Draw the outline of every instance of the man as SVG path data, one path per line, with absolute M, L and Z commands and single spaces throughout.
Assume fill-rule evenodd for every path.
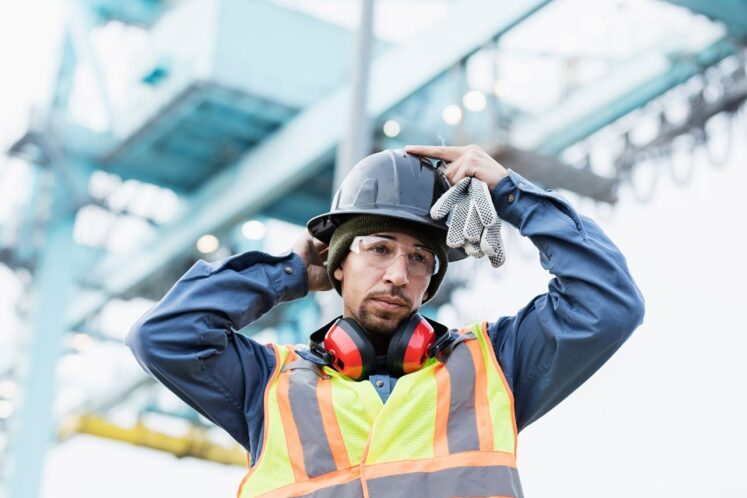
M 356 165 L 340 187 L 331 212 L 313 219 L 287 255 L 276 256 L 251 251 L 214 263 L 198 262 L 132 330 L 127 341 L 141 365 L 191 406 L 226 430 L 249 451 L 252 466 L 239 491 L 239 496 L 389 497 L 396 496 L 522 496 L 515 459 L 517 433 L 561 401 L 599 368 L 643 320 L 643 301 L 627 269 L 623 256 L 593 221 L 580 215 L 558 194 L 538 188 L 515 172 L 507 170 L 477 146 L 453 147 L 410 146 L 404 150 L 377 152 Z M 450 187 L 425 157 L 446 161 L 445 177 L 452 186 L 469 177 L 485 182 L 497 214 L 530 238 L 540 251 L 542 265 L 554 275 L 547 293 L 536 297 L 515 315 L 455 330 L 423 317 L 416 311 L 436 293 L 449 263 L 466 255 L 445 245 L 447 225 L 428 216 L 432 204 Z M 343 296 L 343 316 L 311 334 L 310 347 L 262 345 L 236 332 L 279 303 L 333 288 Z

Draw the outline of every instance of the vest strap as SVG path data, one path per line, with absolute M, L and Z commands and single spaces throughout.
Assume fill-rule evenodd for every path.
M 312 371 L 316 376 L 322 379 L 328 379 L 331 377 L 323 372 L 322 366 L 310 361 L 303 358 L 300 358 L 296 360 L 288 363 L 284 365 L 281 369 L 281 373 L 282 373 L 296 369 L 303 369 Z
M 467 340 L 476 339 L 476 336 L 471 332 L 467 332 L 461 334 L 457 337 L 444 346 L 439 357 L 440 361 L 445 361 L 457 345 Z

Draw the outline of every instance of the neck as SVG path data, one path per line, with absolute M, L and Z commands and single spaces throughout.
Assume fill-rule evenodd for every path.
M 386 336 L 378 334 L 373 334 L 367 331 L 366 332 L 367 336 L 373 345 L 377 356 L 383 356 L 387 354 L 391 336 Z

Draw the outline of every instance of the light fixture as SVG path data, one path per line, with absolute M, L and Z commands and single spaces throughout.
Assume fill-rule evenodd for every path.
M 456 105 L 452 104 L 445 107 L 442 111 L 442 118 L 445 123 L 451 125 L 455 125 L 461 122 L 462 116 L 462 112 L 460 107 Z
M 87 348 L 92 342 L 91 336 L 85 333 L 74 333 L 70 339 L 70 343 L 73 349 L 80 352 Z
M 507 92 L 507 85 L 506 81 L 501 79 L 497 79 L 493 85 L 493 93 L 498 97 L 504 97 Z
M 204 254 L 214 253 L 219 247 L 220 243 L 217 237 L 211 234 L 206 234 L 199 238 L 196 244 L 196 247 L 198 251 Z
M 266 229 L 265 224 L 260 221 L 256 220 L 249 220 L 242 225 L 241 232 L 244 237 L 250 240 L 258 240 L 263 239 L 266 233 Z
M 399 135 L 400 131 L 400 127 L 399 123 L 395 120 L 387 120 L 383 126 L 383 130 L 384 134 L 388 137 L 393 138 Z
M 0 400 L 0 419 L 8 419 L 12 415 L 14 407 L 12 402 L 8 400 Z
M 0 398 L 11 399 L 15 397 L 17 389 L 17 384 L 14 380 L 8 379 L 4 379 L 0 381 Z
M 481 91 L 477 90 L 473 90 L 466 93 L 463 97 L 463 105 L 469 110 L 473 112 L 479 112 L 485 109 L 487 103 L 485 95 Z

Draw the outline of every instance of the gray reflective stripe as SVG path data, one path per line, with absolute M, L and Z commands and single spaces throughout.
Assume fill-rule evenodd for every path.
M 317 376 L 321 378 L 326 379 L 331 378 L 324 373 L 321 366 L 304 359 L 300 359 L 286 364 L 281 368 L 281 372 L 284 372 L 295 369 L 307 369 L 314 372 Z
M 301 498 L 362 498 L 363 496 L 362 486 L 360 481 L 357 479 L 348 483 L 332 486 L 318 490 L 310 494 L 301 495 Z
M 463 343 L 454 349 L 445 364 L 450 378 L 450 403 L 447 424 L 447 437 L 449 453 L 455 453 L 463 451 L 480 450 L 475 407 L 475 378 L 476 374 L 472 356 L 467 345 Z
M 501 466 L 490 466 L 486 467 L 459 467 L 429 473 L 421 472 L 384 477 L 366 480 L 370 497 L 409 498 L 422 496 L 432 498 L 448 498 L 456 496 L 504 496 L 522 498 L 523 494 L 516 468 Z
M 337 470 L 325 432 L 317 399 L 316 387 L 319 378 L 311 369 L 291 369 L 289 383 L 289 397 L 291 409 L 303 451 L 304 462 L 306 471 L 309 477 L 314 477 Z

